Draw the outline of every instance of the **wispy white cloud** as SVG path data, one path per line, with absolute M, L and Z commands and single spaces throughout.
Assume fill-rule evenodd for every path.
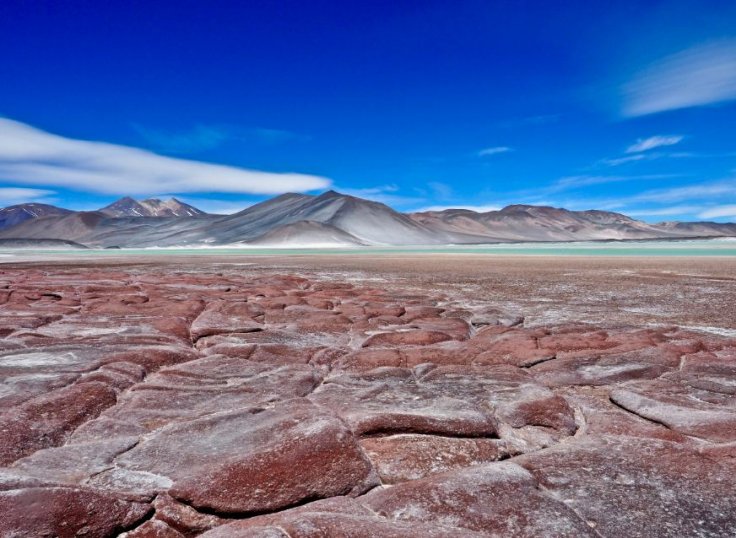
M 107 143 L 72 139 L 48 133 L 25 124 L 0 117 L 0 179 L 17 184 L 61 187 L 98 193 L 144 195 L 162 192 L 208 192 L 266 194 L 277 194 L 289 191 L 301 192 L 326 188 L 332 183 L 328 178 L 296 173 L 274 173 L 162 156 L 146 150 Z
M 0 187 L 0 208 L 27 202 L 52 203 L 54 199 L 48 198 L 56 193 L 50 190 L 29 188 L 7 187 Z
M 558 180 L 546 189 L 546 193 L 560 191 L 595 185 L 599 185 L 625 181 L 635 179 L 639 176 L 604 176 L 582 175 L 572 176 L 564 177 Z
M 637 153 L 617 158 L 608 158 L 600 160 L 598 164 L 609 166 L 618 166 L 635 162 L 652 161 L 662 159 L 720 159 L 733 158 L 736 154 L 732 152 L 712 153 L 661 151 L 648 151 L 641 153 Z
M 636 154 L 632 155 L 618 158 L 609 158 L 601 160 L 600 163 L 604 164 L 608 166 L 619 166 L 625 164 L 644 160 L 648 160 L 652 158 L 652 154 Z
M 707 219 L 716 218 L 729 218 L 736 219 L 736 204 L 731 204 L 729 205 L 721 205 L 710 207 L 704 210 L 697 215 L 701 218 Z
M 649 190 L 628 198 L 628 202 L 654 202 L 665 203 L 694 200 L 702 200 L 724 195 L 733 196 L 736 191 L 736 179 L 728 179 L 719 181 L 688 185 L 668 188 Z
M 671 110 L 714 104 L 730 100 L 736 99 L 736 40 L 730 39 L 695 46 L 662 59 L 638 74 L 622 88 L 623 98 L 623 115 L 627 117 L 639 116 Z
M 491 156 L 493 155 L 505 153 L 513 151 L 513 149 L 509 147 L 503 146 L 498 146 L 496 147 L 490 147 L 483 149 L 478 152 L 478 156 L 481 157 Z
M 438 182 L 428 182 L 427 185 L 431 191 L 434 198 L 439 198 L 445 200 L 452 198 L 454 195 L 454 190 L 451 186 L 444 183 Z
M 670 174 L 649 174 L 647 175 L 581 175 L 564 177 L 553 183 L 548 187 L 540 189 L 536 192 L 541 192 L 546 195 L 558 192 L 591 186 L 630 181 L 644 181 L 664 179 L 669 179 L 678 176 Z
M 669 214 L 673 207 L 677 207 L 682 212 L 673 214 L 694 214 L 714 200 L 721 199 L 730 203 L 736 195 L 736 179 L 722 180 L 664 188 L 650 189 L 639 193 L 617 197 L 604 197 L 581 199 L 571 199 L 562 201 L 559 205 L 569 208 L 593 208 L 605 210 L 616 210 L 633 215 L 652 216 Z
M 680 135 L 658 135 L 643 139 L 639 139 L 625 150 L 627 154 L 645 152 L 660 147 L 672 146 L 677 144 L 682 141 L 684 137 Z

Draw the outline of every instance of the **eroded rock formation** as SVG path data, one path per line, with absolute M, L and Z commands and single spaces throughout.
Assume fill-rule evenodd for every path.
M 502 311 L 488 296 L 486 306 L 462 306 L 437 290 L 409 294 L 339 281 L 239 271 L 235 268 L 188 271 L 162 268 L 5 269 L 0 280 L 0 536 L 252 537 L 725 536 L 736 536 L 736 341 L 677 328 L 596 327 L 585 324 L 526 328 L 521 313 Z

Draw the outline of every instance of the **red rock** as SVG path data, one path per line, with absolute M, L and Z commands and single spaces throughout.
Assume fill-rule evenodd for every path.
M 431 331 L 438 331 L 446 334 L 450 336 L 455 340 L 465 340 L 470 337 L 472 330 L 470 324 L 463 319 L 455 318 L 427 318 L 425 319 L 414 319 L 411 323 L 411 327 L 416 327 L 422 330 Z
M 149 373 L 157 371 L 159 368 L 193 360 L 198 356 L 191 349 L 174 346 L 141 346 L 143 347 L 130 346 L 128 350 L 115 352 L 106 355 L 103 360 L 108 363 L 121 362 L 127 362 L 140 365 Z
M 92 476 L 110 468 L 115 457 L 130 449 L 137 444 L 139 438 L 131 436 L 125 437 L 115 437 L 87 443 L 69 443 L 63 446 L 38 450 L 32 454 L 16 461 L 12 466 L 13 470 L 45 480 L 51 480 L 59 484 L 81 485 Z
M 363 343 L 363 347 L 384 347 L 408 345 L 428 345 L 451 340 L 451 336 L 440 331 L 422 330 L 413 330 L 398 332 L 387 332 L 375 334 L 366 339 Z
M 736 396 L 736 348 L 731 347 L 713 352 L 702 352 L 683 356 L 680 371 L 671 375 L 671 379 L 683 382 L 696 391 L 707 401 L 712 400 L 716 401 L 723 398 L 717 395 L 725 395 Z M 713 393 L 709 399 L 704 393 Z
M 380 367 L 401 367 L 403 362 L 401 353 L 395 349 L 361 349 L 361 350 L 348 354 L 341 358 L 339 364 L 342 369 L 362 371 L 369 370 Z
M 484 307 L 473 309 L 468 320 L 474 327 L 493 326 L 516 327 L 524 324 L 524 316 L 506 312 L 493 306 L 484 306 Z
M 541 426 L 555 429 L 566 435 L 574 433 L 577 428 L 573 411 L 564 399 L 536 382 L 525 370 L 505 365 L 482 368 L 457 366 L 448 366 L 435 368 L 420 378 L 421 383 L 435 394 L 445 394 L 492 407 L 496 419 L 515 428 L 527 426 Z
M 558 332 L 555 334 L 544 336 L 539 339 L 539 347 L 557 352 L 567 352 L 583 350 L 602 350 L 616 346 L 615 342 L 610 342 L 608 333 L 603 330 L 594 330 L 585 332 L 575 328 L 569 332 Z
M 321 332 L 330 333 L 335 332 L 340 333 L 347 332 L 351 324 L 351 320 L 347 317 L 336 312 L 329 311 L 318 310 L 307 315 L 300 315 L 294 322 L 299 331 L 314 332 Z
M 156 513 L 156 518 L 164 522 L 169 526 L 187 536 L 198 534 L 218 526 L 228 523 L 228 520 L 216 516 L 211 514 L 205 514 L 198 512 L 193 508 L 181 503 L 174 499 L 166 493 L 162 493 L 157 496 L 153 503 Z
M 646 419 L 663 424 L 672 429 L 683 434 L 716 442 L 736 441 L 736 402 L 732 397 L 720 395 L 721 402 L 710 402 L 698 397 L 697 390 L 666 380 L 633 382 L 611 392 L 611 400 L 621 407 Z
M 112 418 L 125 422 L 138 424 L 148 430 L 156 429 L 173 421 L 195 418 L 213 413 L 245 408 L 307 395 L 322 379 L 318 371 L 307 365 L 274 365 L 231 357 L 214 355 L 163 369 L 152 375 L 126 393 L 115 407 L 105 414 L 106 419 Z
M 439 318 L 441 314 L 446 310 L 440 307 L 419 305 L 417 306 L 406 306 L 404 315 L 402 316 L 406 321 L 410 321 L 417 319 Z
M 205 336 L 227 333 L 241 333 L 262 330 L 263 326 L 258 318 L 264 315 L 263 308 L 254 303 L 242 302 L 231 302 L 219 301 L 208 305 L 204 311 L 195 319 L 190 328 L 191 338 L 195 341 Z
M 369 318 L 385 316 L 390 317 L 399 317 L 406 313 L 404 306 L 397 304 L 390 304 L 371 302 L 369 302 L 363 305 L 365 314 Z
M 427 435 L 400 434 L 391 436 L 373 437 L 361 440 L 360 444 L 376 468 L 383 484 L 393 484 L 423 478 L 431 475 L 497 461 L 501 458 L 508 455 L 504 443 L 494 439 L 479 439 L 446 437 Z
M 535 378 L 547 386 L 584 385 L 607 385 L 619 383 L 635 379 L 654 379 L 678 366 L 680 359 L 678 354 L 666 349 L 654 347 L 652 348 L 622 353 L 608 354 L 600 356 L 574 357 L 561 357 L 535 365 L 531 370 Z
M 274 364 L 305 364 L 309 362 L 314 354 L 322 348 L 315 346 L 295 346 L 288 344 L 267 343 L 258 345 L 249 359 L 254 362 Z
M 729 474 L 719 463 L 704 458 L 693 450 L 667 441 L 626 437 L 585 437 L 572 444 L 562 444 L 540 452 L 520 456 L 514 460 L 530 471 L 550 494 L 562 500 L 602 536 L 730 536 L 736 534 L 735 498 Z
M 324 298 L 307 296 L 304 301 L 311 306 L 319 309 L 326 310 L 334 310 L 336 303 L 336 301 L 330 300 Z
M 432 363 L 439 365 L 464 365 L 469 363 L 472 359 L 472 353 L 463 344 L 453 341 L 429 346 L 425 346 L 412 348 L 408 347 L 400 351 L 407 367 L 413 367 L 421 364 Z
M 147 521 L 142 525 L 131 531 L 119 535 L 119 538 L 185 538 L 183 534 L 177 531 L 158 519 Z
M 396 328 L 396 327 L 404 324 L 405 322 L 402 318 L 394 316 L 375 316 L 373 317 L 353 322 L 353 329 L 364 330 L 387 329 Z
M 80 378 L 80 382 L 100 381 L 116 389 L 121 390 L 128 388 L 138 382 L 142 381 L 145 376 L 145 369 L 138 364 L 126 362 L 114 362 L 102 366 L 97 370 L 84 375 Z
M 339 313 L 347 317 L 353 321 L 360 319 L 365 319 L 365 310 L 364 306 L 350 302 L 342 301 L 336 306 L 334 310 Z
M 583 393 L 578 387 L 565 393 L 565 399 L 582 414 L 581 428 L 577 435 L 620 435 L 663 440 L 682 443 L 690 441 L 685 435 L 672 430 L 661 424 L 647 420 L 637 415 L 624 410 L 611 402 L 609 398 L 609 387 L 588 387 Z
M 390 520 L 423 524 L 432 523 L 480 532 L 484 535 L 526 537 L 551 536 L 596 536 L 593 530 L 578 518 L 576 514 L 561 502 L 543 492 L 531 474 L 516 464 L 501 462 L 437 475 L 433 477 L 397 485 L 390 488 L 374 490 L 360 500 L 378 515 Z
M 98 492 L 76 488 L 59 487 L 55 488 L 31 488 L 0 492 L 0 537 L 31 537 L 52 536 L 62 538 L 70 538 L 80 536 L 112 536 L 134 525 L 145 517 L 151 510 L 150 505 L 124 501 Z
M 0 373 L 3 377 L 18 374 L 34 375 L 45 374 L 76 374 L 94 370 L 104 363 L 105 359 L 104 354 L 100 349 L 88 348 L 82 348 L 71 346 L 48 346 L 31 349 L 14 349 L 0 354 Z
M 17 407 L 6 410 L 0 415 L 0 464 L 7 464 L 38 449 L 59 445 L 81 424 L 96 417 L 102 410 L 116 403 L 115 391 L 107 385 L 99 382 L 90 382 L 70 386 L 56 390 L 47 395 L 37 397 Z
M 555 354 L 552 350 L 541 347 L 539 343 L 539 331 L 521 330 L 511 330 L 504 328 L 489 327 L 470 340 L 469 345 L 477 350 L 473 355 L 472 363 L 478 365 L 510 364 L 520 366 L 528 366 L 554 358 Z
M 269 410 L 254 409 L 220 414 L 163 428 L 152 437 L 118 458 L 115 463 L 123 468 L 154 473 L 172 478 L 174 484 L 170 491 L 172 496 L 198 509 L 225 514 L 246 514 L 281 509 L 307 499 L 361 493 L 377 482 L 370 464 L 360 450 L 354 438 L 340 421 L 306 401 L 293 401 Z
M 223 264 L 214 269 L 186 262 L 176 269 L 156 263 L 133 267 L 0 268 L 0 454 L 6 458 L 0 470 L 1 502 L 33 494 L 42 495 L 41 518 L 17 519 L 18 505 L 0 513 L 0 537 L 15 517 L 16 536 L 71 535 L 190 538 L 194 536 L 323 537 L 578 536 L 595 535 L 732 536 L 734 500 L 730 478 L 736 471 L 735 339 L 674 327 L 636 328 L 593 324 L 523 327 L 523 317 L 464 289 L 446 294 L 428 287 L 429 280 L 412 281 L 410 294 L 388 278 L 359 284 L 269 274 L 260 268 Z M 533 325 L 555 317 L 523 299 Z M 499 283 L 489 278 L 479 290 L 492 297 Z M 127 517 L 131 505 L 151 517 Z M 92 524 L 76 529 L 79 516 Z
M 257 299 L 257 303 L 266 310 L 277 309 L 283 310 L 286 306 L 304 305 L 306 302 L 303 298 L 295 296 L 283 296 L 279 297 L 265 297 Z
M 360 435 L 382 433 L 419 433 L 467 436 L 493 436 L 496 432 L 496 423 L 489 410 L 478 406 L 474 401 L 465 399 L 462 394 L 446 395 L 437 390 L 435 386 L 425 386 L 416 382 L 410 371 L 402 369 L 380 369 L 364 374 L 343 375 L 326 380 L 309 398 L 320 405 L 329 408 L 342 417 L 355 433 Z
M 20 404 L 34 397 L 44 394 L 71 384 L 78 378 L 78 374 L 62 374 L 24 373 L 26 374 L 8 375 L 4 375 L 2 381 L 2 386 L 0 390 L 0 409 L 7 409 Z
M 379 536 L 385 538 L 471 538 L 486 536 L 468 530 L 455 528 L 436 523 L 426 524 L 419 522 L 399 522 L 380 517 L 357 501 L 342 496 L 330 499 L 314 502 L 301 507 L 271 515 L 259 516 L 218 527 L 201 536 L 208 538 L 312 538 L 344 536 L 354 538 L 373 538 Z

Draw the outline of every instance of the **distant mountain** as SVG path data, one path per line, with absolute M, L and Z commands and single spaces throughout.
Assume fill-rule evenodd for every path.
M 99 210 L 103 214 L 113 217 L 187 217 L 204 215 L 204 212 L 188 204 L 182 202 L 173 197 L 165 201 L 155 198 L 138 201 L 130 197 L 124 197 L 109 205 Z
M 0 229 L 11 227 L 31 219 L 48 216 L 59 216 L 71 213 L 71 211 L 51 205 L 38 203 L 25 203 L 6 207 L 0 210 Z
M 288 246 L 332 247 L 341 246 L 362 246 L 366 245 L 354 236 L 334 226 L 327 224 L 311 221 L 299 221 L 275 228 L 248 242 L 250 245 L 283 247 Z
M 211 246 L 247 244 L 269 246 L 333 246 L 474 244 L 506 242 L 669 239 L 736 236 L 736 224 L 700 222 L 682 222 L 649 224 L 618 213 L 594 210 L 576 211 L 544 206 L 514 205 L 495 211 L 481 213 L 460 209 L 402 214 L 381 203 L 329 191 L 318 196 L 288 193 L 252 206 L 238 213 L 224 216 L 198 213 L 186 219 L 180 208 L 198 210 L 174 200 L 163 202 L 154 199 L 139 202 L 127 197 L 97 212 L 74 212 L 28 219 L 10 228 L 0 230 L 0 239 L 53 239 L 73 242 L 92 247 L 136 247 Z
M 11 238 L 39 240 L 44 239 L 65 240 L 77 242 L 79 238 L 83 238 L 98 226 L 106 216 L 100 212 L 69 212 L 59 216 L 40 217 L 27 220 L 13 227 L 0 231 L 0 238 L 7 239 Z
M 716 235 L 731 236 L 736 236 L 736 223 L 695 222 L 666 222 L 658 225 L 659 228 L 671 231 L 675 233 L 696 236 Z
M 443 243 L 445 239 L 419 225 L 407 216 L 394 210 L 383 204 L 337 193 L 333 190 L 317 196 L 288 193 L 255 205 L 212 224 L 207 231 L 208 235 L 215 237 L 217 241 L 234 242 L 251 240 L 277 227 L 302 221 L 317 222 L 335 227 L 354 237 L 357 241 L 367 244 L 383 244 L 402 245 Z
M 557 241 L 664 238 L 688 235 L 668 228 L 639 221 L 618 213 L 594 210 L 582 211 L 574 211 L 546 206 L 512 205 L 499 210 L 482 213 L 472 211 L 451 209 L 437 212 L 422 212 L 409 215 L 414 221 L 436 232 L 453 233 L 466 233 L 501 242 L 516 241 Z M 703 235 L 721 235 L 712 231 Z

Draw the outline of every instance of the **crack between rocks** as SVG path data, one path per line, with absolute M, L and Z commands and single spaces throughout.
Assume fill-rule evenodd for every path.
M 238 512 L 227 512 L 212 508 L 194 506 L 191 502 L 185 499 L 173 496 L 170 491 L 169 494 L 178 502 L 190 508 L 199 514 L 214 516 L 225 520 L 236 521 L 245 520 L 260 516 L 264 516 L 275 515 L 286 511 L 304 506 L 317 501 L 342 496 L 340 495 L 335 495 L 327 497 L 323 497 L 316 495 L 312 495 L 288 505 L 270 510 L 269 509 Z
M 558 358 L 556 354 L 552 355 L 554 356 L 549 357 L 545 357 L 535 360 L 521 364 L 519 368 L 529 369 L 537 365 L 548 362 L 554 360 Z
M 614 401 L 609 396 L 609 401 L 616 407 L 624 411 L 656 425 L 660 425 L 668 430 L 687 438 L 694 439 L 706 443 L 714 444 L 710 439 L 679 431 L 658 420 L 649 418 L 640 414 L 621 405 Z
M 502 440 L 497 434 L 459 434 L 434 432 L 428 431 L 406 430 L 401 431 L 393 430 L 371 430 L 356 436 L 359 439 L 370 439 L 383 438 L 401 435 L 417 435 L 431 437 L 437 437 L 451 439 L 484 440 L 491 440 L 498 441 Z
M 663 427 L 671 431 L 678 433 L 665 423 L 657 420 L 649 418 L 638 413 L 632 410 L 625 407 L 614 400 L 609 395 L 609 402 L 619 409 L 649 422 Z
M 321 377 L 313 387 L 305 394 L 300 397 L 306 398 L 311 395 L 321 387 L 325 382 L 327 378 L 327 375 Z M 316 373 L 317 369 L 314 366 L 310 365 L 315 371 Z M 308 400 L 311 401 L 313 400 Z
M 131 532 L 142 526 L 149 521 L 150 521 L 155 517 L 156 513 L 155 506 L 154 508 L 153 503 L 157 497 L 154 497 L 149 504 L 149 512 L 141 519 L 137 521 L 126 527 L 122 527 L 120 531 L 116 534 L 116 538 L 119 537 L 128 532 Z

